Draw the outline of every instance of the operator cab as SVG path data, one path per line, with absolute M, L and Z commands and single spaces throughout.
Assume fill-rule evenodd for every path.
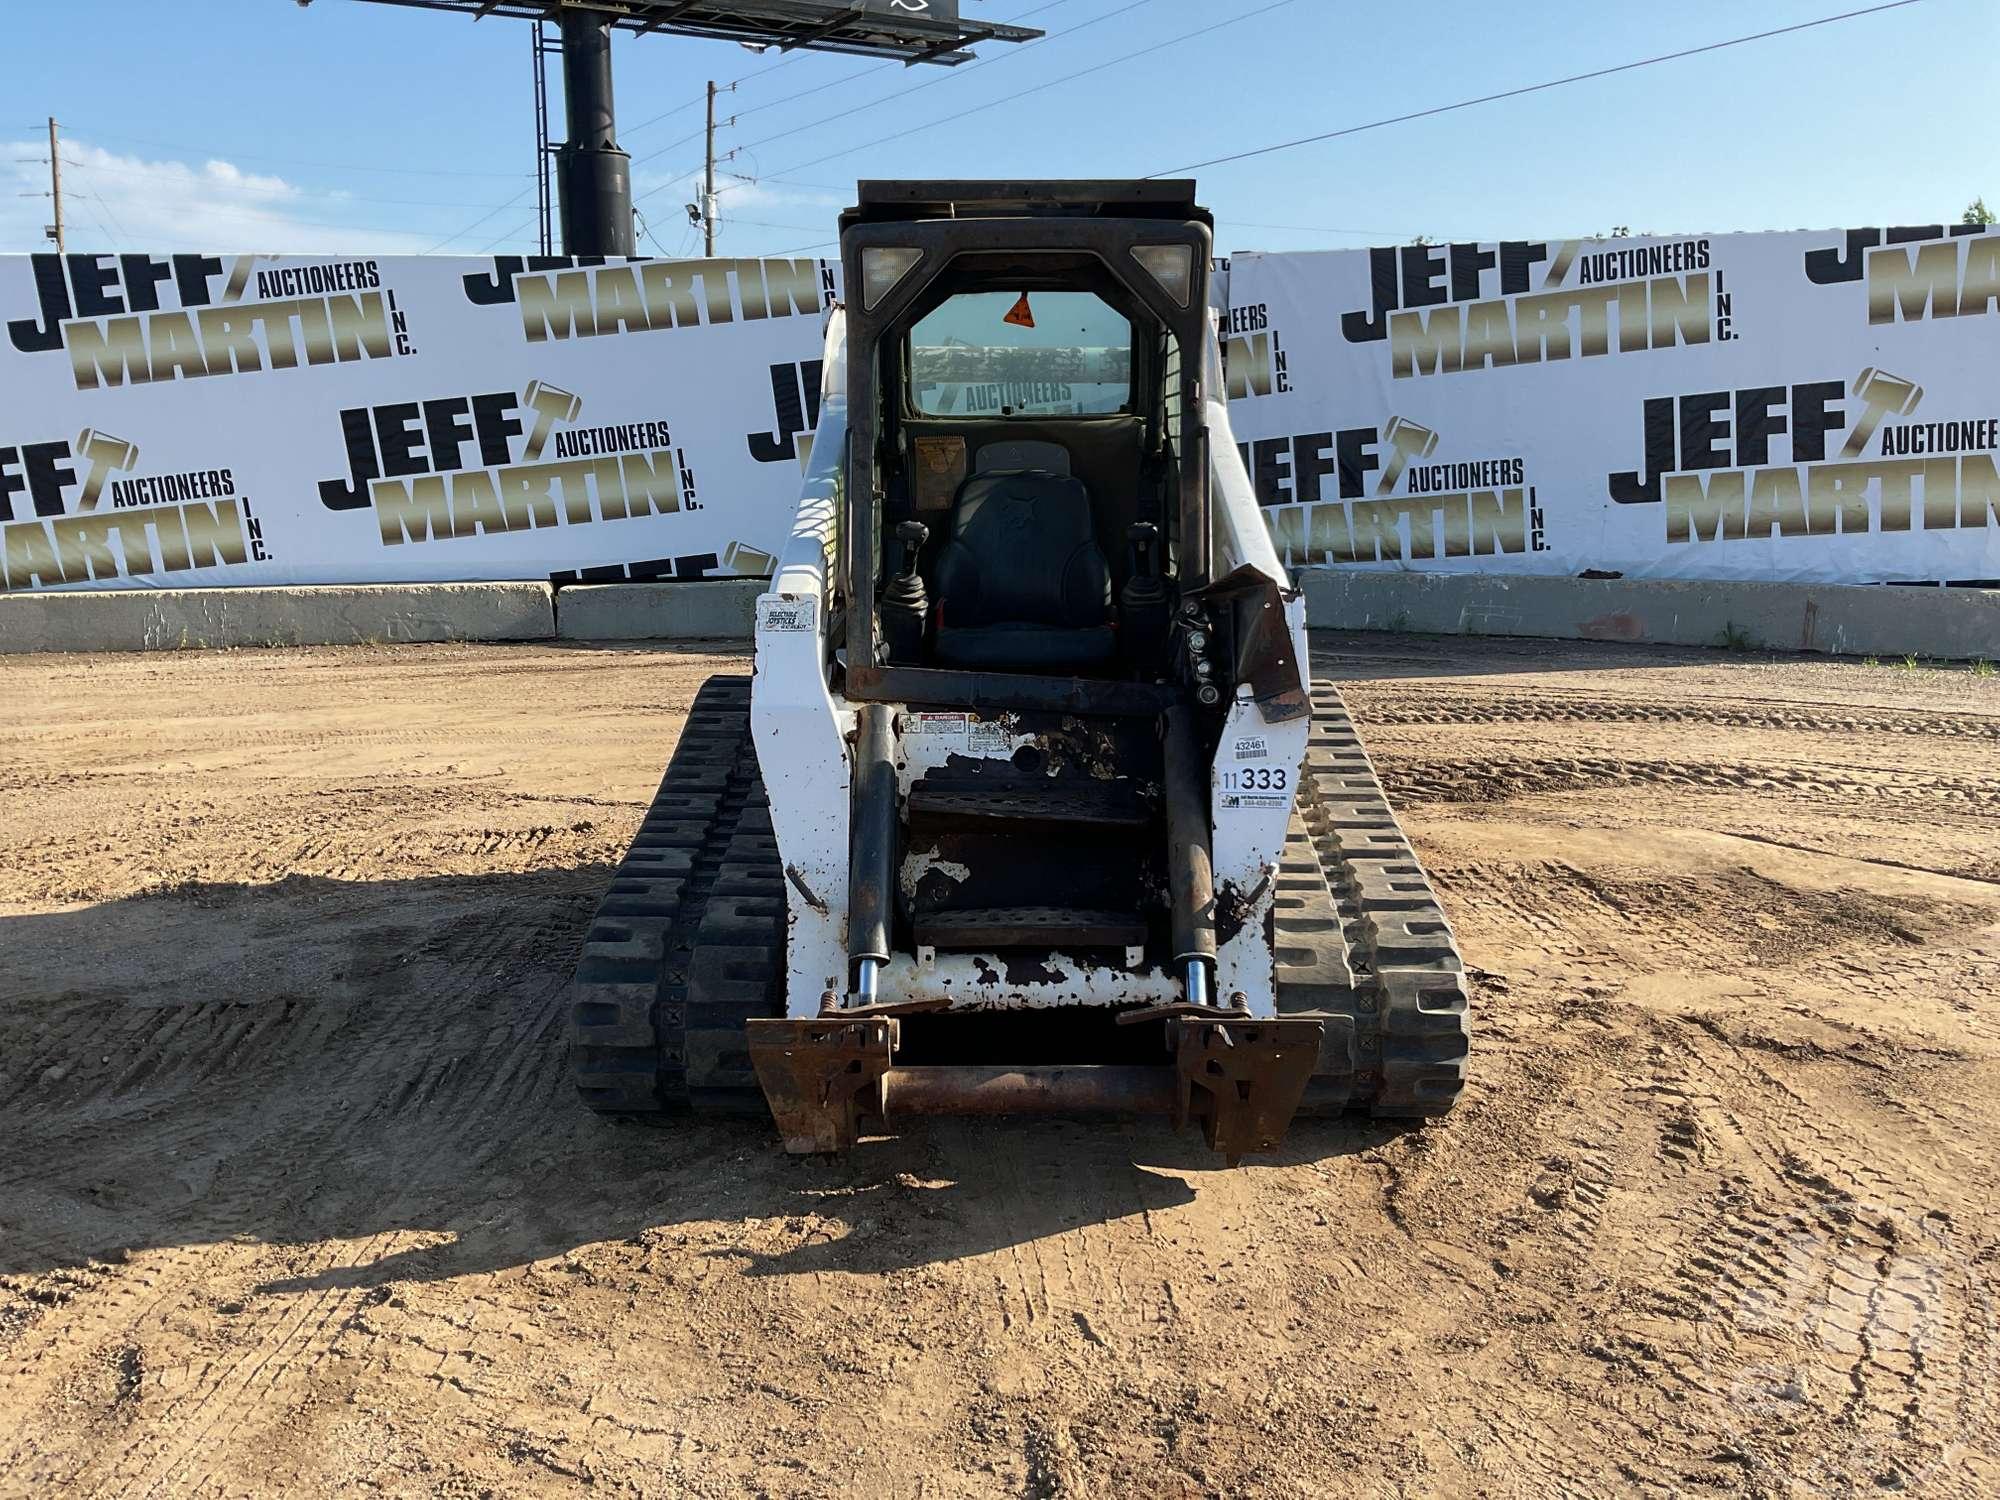
M 1155 694 L 1121 698 L 1112 684 L 1160 685 L 1174 667 L 1173 628 L 1180 590 L 1198 585 L 1206 554 L 1206 460 L 1199 441 L 1210 222 L 1186 183 L 865 183 L 842 221 L 849 285 L 850 407 L 848 600 L 874 603 L 849 615 L 847 686 L 851 698 L 975 707 L 1158 707 Z

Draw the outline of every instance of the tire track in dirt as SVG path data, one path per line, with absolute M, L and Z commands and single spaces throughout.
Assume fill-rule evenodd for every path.
M 1483 803 L 1556 792 L 1589 792 L 1618 787 L 1659 787 L 1703 793 L 1741 793 L 1873 810 L 1914 807 L 1987 816 L 2000 811 L 2000 779 L 1883 770 L 1861 775 L 1805 766 L 1564 755 L 1537 757 L 1495 753 L 1477 761 L 1403 758 L 1382 768 L 1382 777 L 1392 796 L 1412 802 Z
M 1912 1493 L 1992 1493 L 1996 1345 L 1969 1294 L 1992 1281 L 2000 982 L 1990 887 L 1929 878 L 1895 829 L 1949 830 L 1955 856 L 2000 830 L 2000 787 L 1978 760 L 2000 703 L 1982 684 L 1855 676 L 1732 660 L 1463 642 L 1418 664 L 1451 677 L 1353 682 L 1366 653 L 1345 660 L 1351 702 L 1469 950 L 1482 1026 L 1472 1085 L 1452 1118 L 1424 1132 L 1313 1122 L 1275 1159 L 1229 1174 L 1165 1131 L 1058 1125 L 926 1125 L 834 1164 L 786 1160 L 756 1127 L 633 1132 L 580 1119 L 566 1093 L 560 1020 L 572 950 L 708 663 L 642 653 L 350 651 L 33 663 L 65 684 L 47 724 L 0 723 L 14 792 L 4 889 L 51 963 L 1 958 L 0 1022 L 0 1192 L 0 1493 L 482 1492 L 1125 1494 L 1745 1494 L 1876 1492 L 1891 1473 Z M 1846 866 L 1769 841 L 1691 863 L 1698 804 L 1738 826 L 1847 854 Z M 199 776 L 146 770 L 193 758 L 246 696 L 268 713 Z M 1508 805 L 1524 775 L 1553 764 L 1555 801 Z M 157 724 L 116 707 L 141 670 Z M 12 679 L 0 660 L 0 704 L 39 701 Z M 159 871 L 193 884 L 130 897 Z
M 1815 709 L 1792 704 L 1703 700 L 1667 702 L 1566 694 L 1528 695 L 1476 691 L 1442 694 L 1356 685 L 1352 690 L 1355 716 L 1369 727 L 1438 726 L 1480 727 L 1504 724 L 1668 725 L 1808 733 L 2000 740 L 2000 717 L 1969 714 L 1938 714 L 1920 710 L 1824 706 Z
M 1717 1024 L 1700 1025 L 1705 1044 L 1663 1018 L 1660 1032 L 1689 1076 L 1706 1080 L 1685 1096 L 1728 1143 L 1734 1171 L 1749 1174 L 1699 1247 L 1688 1250 L 1675 1270 L 1691 1303 L 1711 1310 L 1695 1323 L 1702 1336 L 1684 1357 L 1727 1358 L 1738 1374 L 1718 1398 L 1747 1424 L 1784 1412 L 1789 1421 L 1811 1423 L 1827 1490 L 1880 1481 L 1886 1453 L 1939 1459 L 1937 1435 L 1977 1428 L 1970 1410 L 1991 1401 L 1996 1353 L 1990 1288 L 1972 1263 L 1957 1225 L 1976 1215 L 1978 1195 L 1950 1185 L 1982 1176 L 1976 1156 L 1961 1154 L 1956 1174 L 1899 1149 L 1893 1135 L 1871 1131 L 1865 1149 L 1824 1123 L 1830 1117 L 1854 1118 L 1822 1095 L 1812 1098 Z M 1785 1374 L 1801 1365 L 1800 1340 L 1814 1365 L 1839 1369 L 1842 1383 L 1826 1389 Z M 1764 1117 L 1753 1122 L 1725 1099 L 1762 1100 Z M 1908 1184 L 1925 1181 L 1930 1191 L 1912 1192 Z

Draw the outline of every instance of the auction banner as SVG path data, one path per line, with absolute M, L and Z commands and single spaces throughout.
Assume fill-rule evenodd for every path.
M 1419 244 L 1352 252 L 1234 255 L 1222 328 L 1233 427 L 1280 550 L 1290 564 L 1421 571 L 1842 582 L 1990 582 L 2000 579 L 2000 231 L 1972 226 L 1922 227 L 1577 241 Z
M 834 299 L 836 267 L 818 259 L 652 260 L 43 254 L 0 259 L 0 588 L 15 590 L 471 580 L 675 578 L 764 574 L 790 523 L 799 493 L 800 438 L 816 421 L 824 312 Z

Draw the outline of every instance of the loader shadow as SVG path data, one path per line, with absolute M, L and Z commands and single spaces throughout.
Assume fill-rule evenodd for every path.
M 624 1240 L 641 1256 L 739 1256 L 751 1275 L 887 1271 L 961 1259 L 1094 1224 L 1170 1212 L 1193 1201 L 1221 1165 L 1192 1130 L 1062 1122 L 925 1122 L 838 1159 L 786 1157 L 767 1121 L 623 1124 L 592 1117 L 572 1098 L 564 1037 L 570 967 L 611 868 L 599 865 L 515 874 L 363 883 L 293 876 L 267 885 L 193 885 L 71 910 L 0 918 L 0 1277 L 33 1276 L 115 1262 L 151 1249 L 250 1242 L 276 1251 L 267 1293 L 381 1285 L 493 1273 Z M 1291 1165 L 1371 1149 L 1395 1132 L 1366 1124 L 1301 1123 L 1276 1161 Z

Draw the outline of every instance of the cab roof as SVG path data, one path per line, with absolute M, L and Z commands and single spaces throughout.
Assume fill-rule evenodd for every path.
M 857 205 L 841 213 L 841 230 L 856 224 L 1003 217 L 1041 217 L 1151 219 L 1177 222 L 1194 221 L 1212 227 L 1211 214 L 1196 204 L 1194 179 L 1082 179 L 1072 180 L 865 180 L 857 184 Z

